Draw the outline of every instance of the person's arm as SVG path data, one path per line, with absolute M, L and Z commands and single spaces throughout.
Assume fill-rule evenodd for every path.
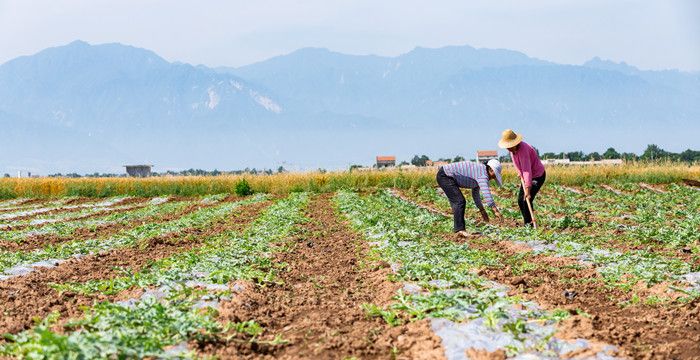
M 489 218 L 487 213 L 483 205 L 479 192 L 479 187 L 476 187 L 471 189 L 472 191 L 472 195 L 474 202 L 476 206 L 479 210 L 481 214 L 482 218 L 485 222 L 489 222 Z
M 489 180 L 486 178 L 481 178 L 478 180 L 480 187 L 481 191 L 483 195 L 483 199 L 487 206 L 491 208 L 497 218 L 502 219 L 502 216 L 496 205 L 495 201 L 491 192 L 490 187 Z

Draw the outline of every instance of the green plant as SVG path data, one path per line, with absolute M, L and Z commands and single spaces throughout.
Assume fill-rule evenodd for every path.
M 249 182 L 244 178 L 243 178 L 236 182 L 234 186 L 234 193 L 240 196 L 245 196 L 252 195 L 253 191 Z

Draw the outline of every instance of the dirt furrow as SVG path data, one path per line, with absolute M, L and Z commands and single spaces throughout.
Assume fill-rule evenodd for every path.
M 290 251 L 277 254 L 276 261 L 288 265 L 280 275 L 280 283 L 261 287 L 252 287 L 230 302 L 224 303 L 221 312 L 221 321 L 240 321 L 255 320 L 266 329 L 260 340 L 270 340 L 279 334 L 288 344 L 273 345 L 256 342 L 231 342 L 227 344 L 210 344 L 200 350 L 205 353 L 218 355 L 222 358 L 264 358 L 287 359 L 311 358 L 336 359 L 351 358 L 409 358 L 438 359 L 443 357 L 440 341 L 432 332 L 427 320 L 390 328 L 382 319 L 369 319 L 361 306 L 365 303 L 386 305 L 401 285 L 388 281 L 389 269 L 381 264 L 367 260 L 367 244 L 335 215 L 330 199 L 330 195 L 326 194 L 312 201 L 306 214 L 311 220 L 295 239 L 295 244 Z
M 91 255 L 78 259 L 72 259 L 54 268 L 41 268 L 27 275 L 13 278 L 0 282 L 0 308 L 3 312 L 0 322 L 0 334 L 8 332 L 13 333 L 29 328 L 33 323 L 33 318 L 42 318 L 54 311 L 60 312 L 62 316 L 74 317 L 82 313 L 81 306 L 90 305 L 95 301 L 113 300 L 120 296 L 107 296 L 100 294 L 87 296 L 68 292 L 61 294 L 49 286 L 53 283 L 78 282 L 100 279 L 107 279 L 120 275 L 118 268 L 127 268 L 135 272 L 152 261 L 170 256 L 197 246 L 206 238 L 229 230 L 241 231 L 256 218 L 261 211 L 269 205 L 269 200 L 244 206 L 237 209 L 232 217 L 213 224 L 202 230 L 193 229 L 152 239 L 147 245 L 142 247 L 117 249 L 107 253 Z

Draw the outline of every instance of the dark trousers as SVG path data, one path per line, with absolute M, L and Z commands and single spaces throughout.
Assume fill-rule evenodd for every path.
M 466 201 L 455 179 L 446 175 L 442 167 L 441 166 L 437 173 L 436 180 L 438 184 L 442 189 L 448 198 L 453 212 L 454 227 L 453 228 L 455 232 L 465 230 L 465 222 L 464 218 Z
M 526 201 L 524 195 L 524 191 L 522 183 L 520 189 L 518 196 L 518 203 L 525 225 L 530 225 L 532 222 L 532 218 Z M 539 177 L 532 179 L 532 185 L 530 191 L 531 203 L 534 212 L 534 201 L 535 197 L 544 183 L 546 178 L 546 172 Z

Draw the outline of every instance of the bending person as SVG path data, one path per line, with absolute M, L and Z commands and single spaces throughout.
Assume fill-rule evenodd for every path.
M 508 149 L 514 165 L 521 180 L 520 190 L 518 196 L 518 203 L 525 225 L 527 226 L 532 224 L 532 218 L 526 200 L 529 199 L 534 210 L 534 200 L 540 189 L 544 183 L 546 178 L 546 174 L 544 166 L 540 160 L 534 148 L 530 145 L 522 140 L 522 134 L 516 134 L 512 129 L 507 129 L 502 132 L 502 137 L 498 144 L 501 148 Z
M 473 201 L 480 212 L 484 221 L 488 222 L 489 218 L 479 193 L 480 189 L 486 205 L 492 208 L 496 216 L 501 220 L 502 217 L 493 199 L 489 185 L 489 180 L 496 180 L 498 185 L 502 185 L 501 166 L 499 160 L 490 160 L 485 164 L 465 161 L 448 164 L 440 167 L 437 173 L 436 179 L 438 184 L 442 189 L 449 200 L 453 212 L 454 224 L 454 232 L 467 238 L 468 234 L 465 230 L 465 221 L 464 217 L 465 211 L 466 201 L 460 189 L 465 188 L 471 189 Z

